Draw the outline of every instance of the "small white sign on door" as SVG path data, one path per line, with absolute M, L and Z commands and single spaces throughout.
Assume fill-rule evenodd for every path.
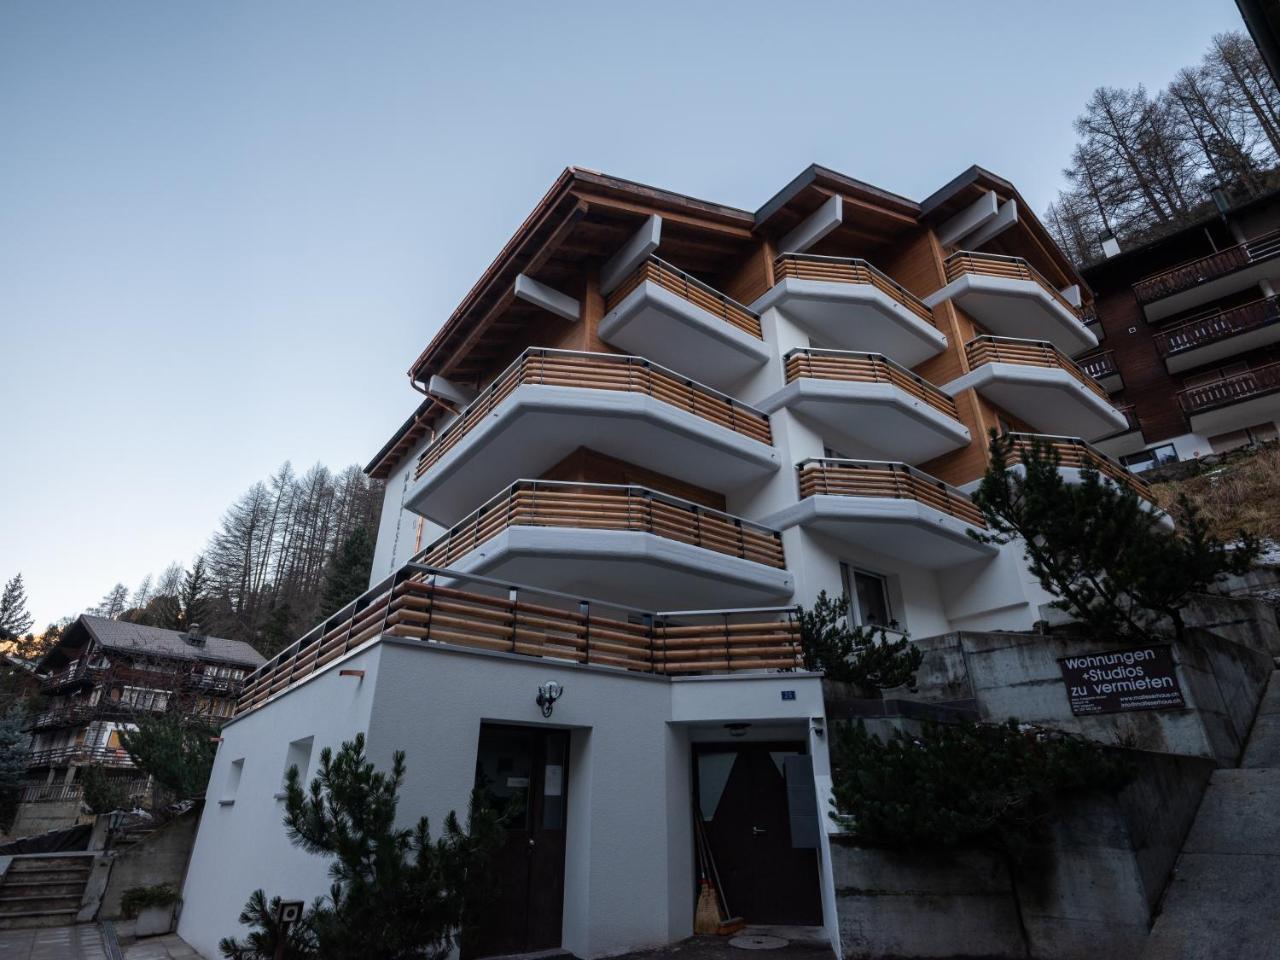
M 563 791 L 563 765 L 548 765 L 545 767 L 544 790 L 546 796 L 551 797 L 558 797 L 562 795 Z

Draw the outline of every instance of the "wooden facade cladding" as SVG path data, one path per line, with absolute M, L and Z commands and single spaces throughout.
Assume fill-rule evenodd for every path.
M 1109 400 L 1106 391 L 1088 374 L 1050 342 L 983 335 L 968 342 L 965 348 L 971 370 L 985 364 L 997 362 L 1060 369 L 1068 373 L 1103 400 Z
M 832 459 L 814 459 L 804 461 L 797 466 L 800 498 L 823 495 L 913 500 L 962 520 L 976 527 L 986 527 L 981 514 L 967 496 L 934 477 L 904 463 Z
M 1259 262 L 1280 256 L 1280 229 L 1262 234 L 1235 245 L 1160 271 L 1133 283 L 1133 291 L 1139 303 L 1144 304 L 1190 289 L 1200 284 L 1229 274 Z
M 580 447 L 536 479 L 542 480 L 650 488 L 664 494 L 721 512 L 727 512 L 726 498 L 722 493 L 704 488 L 599 452 L 586 447 Z
M 966 274 L 976 274 L 1008 279 L 1034 282 L 1051 295 L 1058 304 L 1079 319 L 1082 311 L 1065 298 L 1054 285 L 1024 259 L 1019 257 L 968 251 L 956 251 L 945 260 L 946 281 L 951 282 Z
M 774 265 L 775 283 L 788 278 L 817 281 L 871 285 L 930 325 L 936 326 L 931 309 L 904 287 L 866 261 L 859 258 L 852 258 L 786 253 L 777 258 Z
M 458 416 L 419 457 L 415 478 L 423 475 L 518 387 L 526 384 L 642 393 L 689 412 L 711 422 L 766 444 L 773 443 L 768 416 L 715 391 L 642 358 L 623 355 L 575 352 L 531 348 L 526 350 L 471 403 Z
M 1223 309 L 1215 309 L 1207 314 L 1166 327 L 1153 335 L 1153 342 L 1162 356 L 1167 357 L 1226 339 L 1235 335 L 1256 330 L 1280 320 L 1280 297 L 1271 296 Z
M 587 530 L 614 530 L 646 533 L 780 569 L 786 568 L 780 533 L 766 527 L 643 487 L 551 481 L 520 480 L 450 529 L 419 556 L 421 562 L 434 567 L 447 567 L 511 526 L 554 527 Z
M 953 399 L 937 387 L 915 373 L 880 354 L 810 348 L 791 350 L 785 357 L 785 376 L 788 383 L 800 378 L 892 384 L 950 417 L 958 419 L 959 415 Z
M 1280 362 L 1254 366 L 1246 372 L 1231 376 L 1209 383 L 1183 389 L 1179 394 L 1179 402 L 1183 411 L 1189 414 L 1199 413 L 1280 391 Z
M 653 282 L 717 317 L 758 339 L 763 339 L 759 316 L 747 307 L 687 273 L 676 268 L 655 256 L 651 256 L 606 298 L 604 308 L 606 313 L 612 310 L 636 288 L 645 282 Z
M 1148 484 L 1084 441 L 1077 438 L 1017 433 L 1010 435 L 1014 442 L 1007 465 L 1011 467 L 1020 463 L 1023 453 L 1029 451 L 1037 441 L 1047 445 L 1058 457 L 1060 467 L 1078 469 L 1087 465 L 1092 467 L 1105 477 L 1131 490 L 1144 500 L 1154 504 L 1155 500 Z
M 341 610 L 251 675 L 237 707 L 237 716 L 251 711 L 349 652 L 383 637 L 397 637 L 466 648 L 664 675 L 798 669 L 802 664 L 799 628 L 795 608 L 662 614 L 579 601 L 548 592 L 502 587 L 499 595 L 483 592 L 499 585 L 474 577 L 471 590 L 440 584 L 437 578 L 454 581 L 458 575 L 412 563 Z

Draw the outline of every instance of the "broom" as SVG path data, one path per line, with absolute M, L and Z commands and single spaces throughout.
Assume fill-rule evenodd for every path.
M 695 933 L 705 933 L 721 935 L 730 935 L 744 928 L 745 922 L 742 918 L 730 916 L 727 902 L 705 831 L 705 826 L 698 811 L 695 810 L 695 829 L 701 878 L 701 886 L 695 918 Z

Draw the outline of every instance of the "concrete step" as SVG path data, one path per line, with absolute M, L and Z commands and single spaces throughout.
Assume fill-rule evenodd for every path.
M 0 930 L 23 929 L 66 926 L 74 922 L 77 909 L 59 909 L 57 910 L 33 910 L 22 913 L 0 916 Z
M 19 873 L 15 873 L 11 870 L 4 875 L 2 884 L 53 883 L 83 883 L 90 876 L 90 871 L 74 871 L 60 870 L 38 871 L 26 871 Z
M 21 895 L 9 896 L 0 891 L 0 917 L 35 911 L 50 910 L 79 909 L 82 893 L 55 896 Z
M 39 895 L 50 896 L 80 894 L 86 885 L 84 879 L 74 881 L 46 881 L 0 884 L 0 898 L 12 895 Z

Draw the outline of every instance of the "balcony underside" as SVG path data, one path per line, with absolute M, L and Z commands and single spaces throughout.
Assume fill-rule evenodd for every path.
M 873 285 L 784 278 L 752 305 L 753 310 L 760 312 L 776 307 L 815 336 L 824 347 L 880 353 L 909 368 L 943 351 L 947 343 L 946 337 L 932 325 Z
M 919 463 L 967 445 L 972 438 L 962 423 L 893 384 L 832 380 L 804 377 L 790 383 L 763 401 L 760 406 L 767 414 L 786 408 L 819 430 L 828 446 L 840 449 L 843 455 Z
M 1008 337 L 1049 341 L 1070 357 L 1097 346 L 1097 339 L 1077 317 L 1035 281 L 970 273 L 965 273 L 923 300 L 931 307 L 950 299 L 993 334 Z
M 820 494 L 804 498 L 767 518 L 764 522 L 778 530 L 796 526 L 927 569 L 940 569 L 992 556 L 998 552 L 997 546 L 976 542 L 965 532 L 971 527 L 962 520 L 912 499 L 902 498 L 846 496 Z
M 1172 518 L 1162 510 L 1153 500 L 1143 497 L 1139 497 L 1139 505 L 1142 509 L 1158 514 L 1162 525 L 1169 529 L 1173 529 L 1174 525 Z M 1083 474 L 1080 468 L 1073 466 L 1059 466 L 1059 473 L 1067 485 L 1077 486 L 1083 482 Z M 980 487 L 981 479 L 963 485 L 959 488 L 964 492 L 971 495 Z M 1025 467 L 1020 463 L 1014 463 L 1007 468 L 1009 472 L 1020 477 L 1025 476 Z M 1113 486 L 1117 486 L 1116 481 L 1103 474 L 1102 481 Z M 1139 444 L 1139 449 L 1147 444 Z
M 642 393 L 529 384 L 517 387 L 490 415 L 467 432 L 421 479 L 411 485 L 406 507 L 441 525 L 450 526 L 502 488 L 521 478 L 539 476 L 581 446 L 714 491 L 728 492 L 777 471 L 780 460 L 773 447 Z
M 1167 368 L 1172 374 L 1219 361 L 1262 347 L 1280 342 L 1280 322 L 1274 322 L 1258 328 L 1241 332 L 1216 341 L 1168 355 L 1164 358 Z
M 1147 443 L 1143 434 L 1140 429 L 1134 428 L 1092 442 L 1094 446 L 1103 453 L 1112 458 L 1119 458 L 1140 451 L 1146 447 Z
M 1042 433 L 1077 436 L 1087 439 L 1113 434 L 1127 425 L 1124 415 L 1064 369 L 998 362 L 984 364 L 941 388 L 953 397 L 971 387 L 997 405 L 1030 424 Z
M 1093 379 L 1109 394 L 1117 392 L 1123 388 L 1123 380 L 1119 372 L 1113 372 Z
M 1280 421 L 1280 392 L 1273 392 L 1258 396 L 1248 397 L 1204 412 L 1188 414 L 1188 418 L 1192 432 L 1209 437 L 1271 421 Z
M 600 321 L 598 332 L 601 339 L 630 353 L 651 359 L 691 378 L 718 388 L 727 388 L 768 361 L 769 352 L 766 344 L 738 327 L 651 281 L 644 281 Z
M 1156 321 L 1208 304 L 1223 297 L 1246 290 L 1264 280 L 1280 281 L 1280 258 L 1271 258 L 1190 288 L 1150 302 L 1142 307 L 1148 321 Z
M 791 599 L 794 583 L 788 571 L 645 532 L 513 525 L 450 564 L 452 569 L 576 595 L 602 597 L 618 604 L 696 610 L 713 602 L 725 607 L 767 606 Z

